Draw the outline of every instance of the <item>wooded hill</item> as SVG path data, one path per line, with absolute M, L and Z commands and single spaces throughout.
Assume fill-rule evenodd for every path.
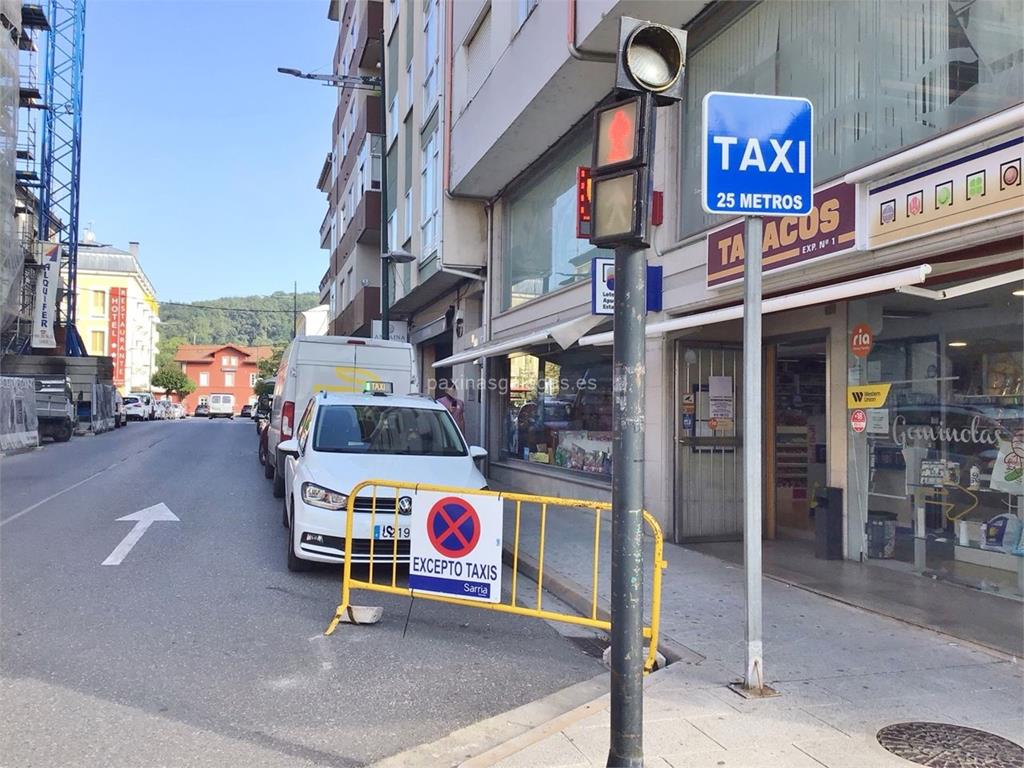
M 236 343 L 247 345 L 284 345 L 291 339 L 293 324 L 293 293 L 280 291 L 267 296 L 251 296 L 229 297 L 198 301 L 187 305 L 165 302 L 160 303 L 161 335 L 164 340 L 179 339 L 181 343 L 209 344 Z M 297 294 L 297 307 L 300 312 L 318 305 L 319 297 L 317 293 L 310 292 Z

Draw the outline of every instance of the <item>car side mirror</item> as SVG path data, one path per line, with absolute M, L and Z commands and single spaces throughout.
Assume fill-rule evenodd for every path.
M 285 454 L 289 454 L 295 456 L 299 456 L 299 442 L 294 438 L 280 442 L 277 447 L 277 450 Z
M 476 460 L 486 458 L 488 455 L 488 451 L 482 447 L 478 446 L 470 446 L 469 450 L 470 456 L 473 460 Z

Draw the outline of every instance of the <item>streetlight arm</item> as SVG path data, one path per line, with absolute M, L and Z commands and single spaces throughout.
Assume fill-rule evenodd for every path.
M 371 87 L 379 90 L 382 86 L 382 78 L 363 75 L 328 75 L 302 72 L 298 69 L 278 67 L 277 72 L 291 76 L 324 82 L 329 85 L 342 87 L 359 86 Z

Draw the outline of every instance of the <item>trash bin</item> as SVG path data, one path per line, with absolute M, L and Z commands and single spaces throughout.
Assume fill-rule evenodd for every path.
M 867 533 L 867 554 L 870 559 L 890 559 L 894 557 L 895 553 L 897 521 L 897 514 L 888 512 L 868 510 Z
M 817 495 L 814 512 L 815 522 L 815 557 L 819 559 L 839 560 L 843 558 L 843 492 L 841 488 L 828 487 Z

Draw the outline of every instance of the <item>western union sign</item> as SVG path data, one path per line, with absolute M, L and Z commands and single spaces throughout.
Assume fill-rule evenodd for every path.
M 848 396 L 848 408 L 852 409 L 859 408 L 878 408 L 884 406 L 892 384 L 884 383 L 867 385 L 849 386 L 847 390 Z

